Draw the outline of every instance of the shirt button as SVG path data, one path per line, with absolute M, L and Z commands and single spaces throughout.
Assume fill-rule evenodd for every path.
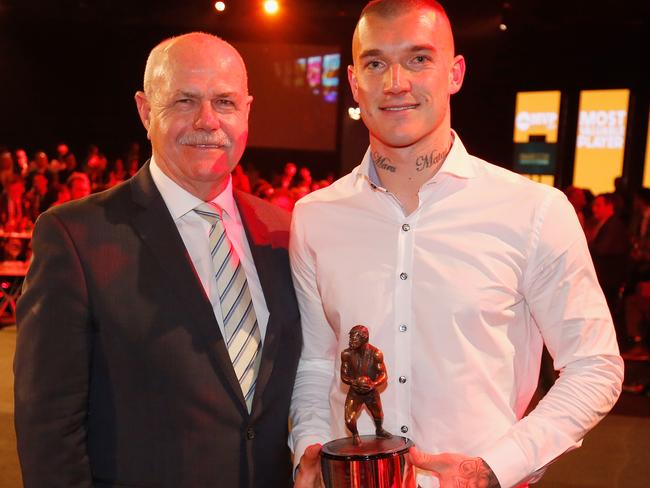
M 407 382 L 407 378 L 404 376 L 400 376 L 399 378 L 399 382 L 402 384 L 406 383 Z
M 406 232 L 410 230 L 410 225 L 408 224 L 403 224 L 402 226 L 402 230 Z
M 251 440 L 255 438 L 255 432 L 253 428 L 251 427 L 249 427 L 246 431 L 246 438 L 249 440 Z
M 402 280 L 406 280 L 408 277 L 409 276 L 405 273 L 401 273 L 400 275 L 400 279 Z
M 407 331 L 408 328 L 407 325 L 406 325 L 403 324 L 399 326 L 399 330 L 400 332 L 404 332 Z
M 400 427 L 402 428 L 400 429 L 402 433 L 407 433 L 409 429 L 408 428 L 408 427 L 404 425 Z

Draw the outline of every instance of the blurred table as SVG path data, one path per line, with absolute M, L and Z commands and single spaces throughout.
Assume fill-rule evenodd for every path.
M 0 264 L 0 321 L 7 322 L 11 322 L 15 321 L 16 302 L 21 292 L 22 284 L 25 276 L 29 267 L 29 262 L 21 261 L 2 261 Z
M 15 316 L 16 302 L 21 292 L 23 281 L 29 267 L 30 243 L 32 232 L 28 231 L 6 232 L 0 229 L 0 242 L 2 254 L 6 260 L 0 260 L 0 322 L 7 323 L 11 323 L 15 322 Z

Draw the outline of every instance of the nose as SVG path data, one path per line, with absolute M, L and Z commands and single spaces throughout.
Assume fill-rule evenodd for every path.
M 208 131 L 214 131 L 220 129 L 220 122 L 217 114 L 209 99 L 200 103 L 193 125 L 194 129 Z
M 401 93 L 410 89 L 410 82 L 407 74 L 400 64 L 395 63 L 386 71 L 384 92 L 394 94 Z

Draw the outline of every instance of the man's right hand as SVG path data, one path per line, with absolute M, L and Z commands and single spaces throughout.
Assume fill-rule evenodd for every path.
M 312 444 L 306 448 L 299 464 L 299 469 L 295 479 L 294 488 L 325 488 L 321 473 L 320 458 L 321 444 Z

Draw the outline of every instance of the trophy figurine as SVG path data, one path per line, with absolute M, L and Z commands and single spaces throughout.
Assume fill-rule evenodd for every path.
M 327 488 L 399 488 L 412 486 L 413 482 L 410 466 L 406 463 L 405 455 L 413 444 L 409 439 L 399 436 L 394 436 L 383 428 L 383 413 L 379 389 L 386 385 L 388 377 L 382 351 L 369 343 L 368 329 L 362 325 L 356 325 L 349 331 L 349 347 L 341 353 L 341 379 L 344 384 L 349 385 L 344 407 L 344 415 L 346 426 L 353 436 L 335 440 L 327 443 L 322 447 L 321 466 L 324 481 Z M 375 426 L 375 435 L 359 435 L 357 428 L 357 420 L 365 406 L 373 419 Z

